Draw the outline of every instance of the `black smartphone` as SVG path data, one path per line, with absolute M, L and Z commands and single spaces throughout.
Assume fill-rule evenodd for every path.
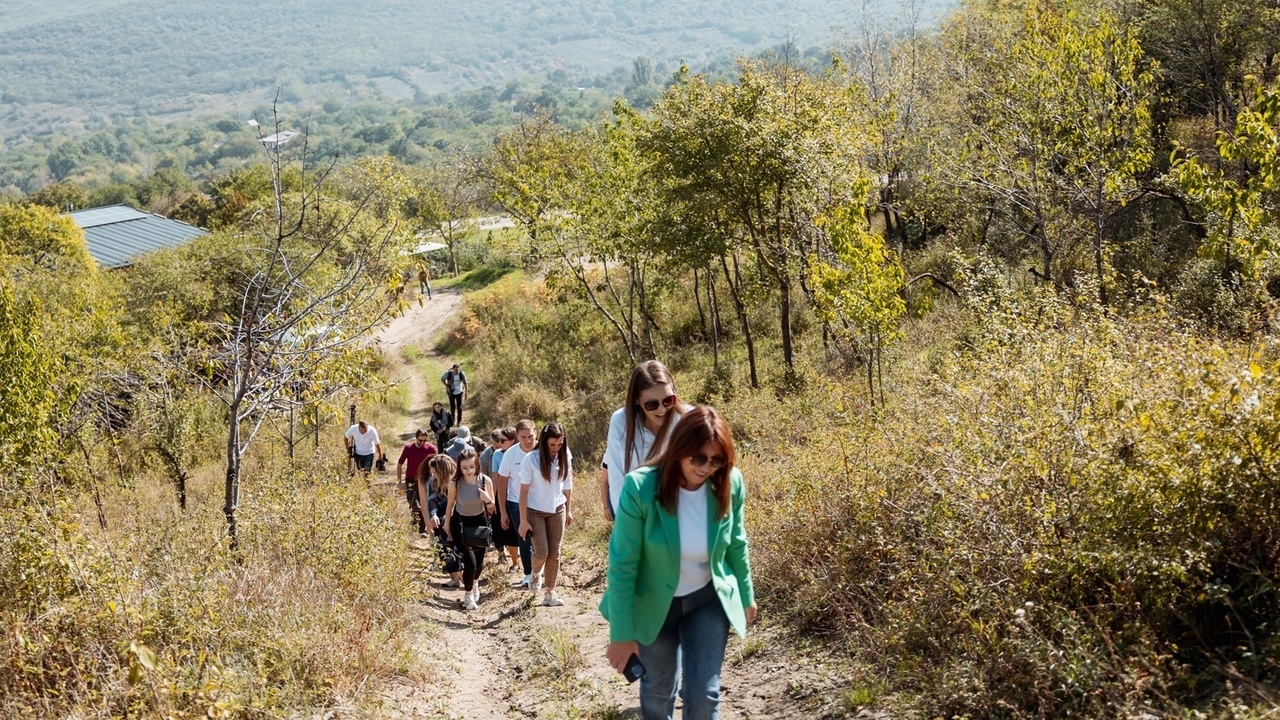
M 645 675 L 646 670 L 637 655 L 633 653 L 630 657 L 623 673 L 629 684 L 633 683 Z

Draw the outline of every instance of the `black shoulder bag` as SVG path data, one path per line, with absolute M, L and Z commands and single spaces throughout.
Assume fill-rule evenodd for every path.
M 465 522 L 459 523 L 462 525 L 463 541 L 466 546 L 474 548 L 489 548 L 492 544 L 492 529 L 487 503 L 484 508 L 485 525 L 469 526 Z M 482 476 L 481 484 L 482 488 L 487 487 Z

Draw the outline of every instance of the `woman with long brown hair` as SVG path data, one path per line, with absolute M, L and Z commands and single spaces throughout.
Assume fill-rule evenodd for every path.
M 439 553 L 442 563 L 442 568 L 450 577 L 450 581 L 444 585 L 448 588 L 459 588 L 463 586 L 462 561 L 449 541 L 443 523 L 448 519 L 442 516 L 446 508 L 448 493 L 448 485 L 456 473 L 456 464 L 448 455 L 437 454 L 419 466 L 418 479 L 420 498 L 425 496 L 428 515 L 427 523 L 439 544 Z
M 556 592 L 561 545 L 564 529 L 572 523 L 570 504 L 572 493 L 572 455 L 568 449 L 563 425 L 553 422 L 542 427 L 537 447 L 524 458 L 519 467 L 520 496 L 519 509 L 520 515 L 519 536 L 525 537 L 531 534 L 533 547 L 531 591 L 536 594 L 539 589 L 539 576 L 543 575 L 545 593 L 542 606 L 563 606 L 564 602 Z
M 665 447 L 669 433 L 688 406 L 680 403 L 673 378 L 664 364 L 656 360 L 649 360 L 636 365 L 631 372 L 626 391 L 626 401 L 610 418 L 605 452 L 602 463 L 601 498 L 607 520 L 613 521 L 615 509 L 621 495 L 624 476 L 659 455 Z
M 483 570 L 486 547 L 467 543 L 466 528 L 489 527 L 489 515 L 494 509 L 494 502 L 492 481 L 488 476 L 479 472 L 478 455 L 474 448 L 466 447 L 460 451 L 454 476 L 448 484 L 447 497 L 447 508 L 444 515 L 447 540 L 451 542 L 461 557 L 463 566 L 462 580 L 465 591 L 464 609 L 475 609 L 480 598 L 479 587 L 479 578 Z
M 682 678 L 684 720 L 707 720 L 718 716 L 719 680 L 730 626 L 742 637 L 755 618 L 756 609 L 743 516 L 745 492 L 741 474 L 736 467 L 732 433 L 721 415 L 711 407 L 695 406 L 685 413 L 673 429 L 665 452 L 653 463 L 626 474 L 610 542 L 606 592 L 599 608 L 610 624 L 610 641 L 605 655 L 617 672 L 636 674 L 636 659 L 641 667 L 640 701 L 643 720 L 670 719 L 674 710 L 677 678 Z

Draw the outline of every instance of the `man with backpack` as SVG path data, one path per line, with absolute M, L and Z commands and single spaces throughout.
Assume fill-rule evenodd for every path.
M 463 416 L 462 402 L 469 394 L 469 388 L 466 376 L 460 369 L 459 364 L 455 363 L 440 377 L 449 398 L 450 410 L 454 424 L 461 425 Z

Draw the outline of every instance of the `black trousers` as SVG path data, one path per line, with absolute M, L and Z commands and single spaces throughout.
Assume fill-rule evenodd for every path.
M 450 412 L 454 418 L 455 426 L 461 426 L 463 423 L 463 393 L 453 394 L 449 392 Z
M 405 494 L 411 513 L 411 522 L 417 529 L 420 534 L 426 532 L 426 527 L 423 509 L 419 502 L 417 483 L 410 479 L 406 479 L 405 486 Z
M 487 547 L 469 547 L 465 542 L 463 531 L 464 525 L 470 527 L 484 526 L 488 524 L 485 515 L 465 516 L 455 511 L 451 519 L 450 528 L 454 545 L 462 559 L 464 590 L 471 591 L 482 572 Z

